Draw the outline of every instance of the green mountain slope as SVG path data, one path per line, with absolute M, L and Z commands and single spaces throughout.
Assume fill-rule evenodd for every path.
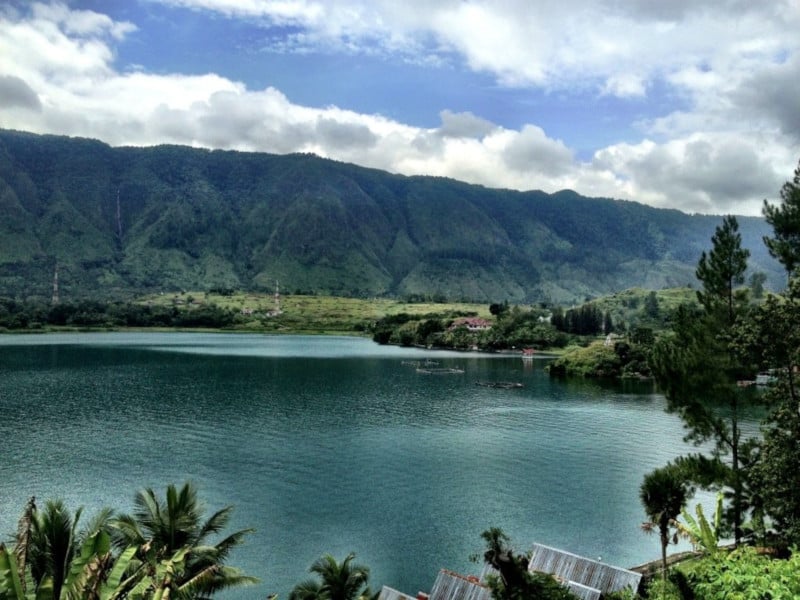
M 307 155 L 281 156 L 167 146 L 147 148 L 115 148 L 90 140 L 0 130 L 0 296 L 49 298 L 57 264 L 61 297 L 114 297 L 146 292 L 219 287 L 270 290 L 278 280 L 283 289 L 358 296 L 423 294 L 453 299 L 567 302 L 631 287 L 661 288 L 693 283 L 695 264 L 721 219 L 652 208 L 636 203 L 583 197 L 569 190 L 553 194 L 490 189 L 441 178 L 399 176 Z M 745 246 L 752 250 L 751 267 L 779 281 L 780 269 L 767 255 L 760 238 L 769 231 L 761 218 L 740 218 Z

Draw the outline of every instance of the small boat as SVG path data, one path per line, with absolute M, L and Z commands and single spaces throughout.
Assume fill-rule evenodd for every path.
M 483 381 L 476 381 L 475 384 L 479 386 L 484 387 L 502 389 L 516 389 L 524 387 L 522 383 L 518 382 L 499 381 L 495 382 Z
M 401 364 L 406 366 L 425 367 L 429 367 L 434 366 L 440 364 L 436 361 L 431 360 L 427 358 L 425 361 L 413 360 L 407 360 L 401 361 Z
M 417 373 L 426 374 L 463 374 L 465 371 L 461 368 L 430 368 L 418 367 L 416 370 Z

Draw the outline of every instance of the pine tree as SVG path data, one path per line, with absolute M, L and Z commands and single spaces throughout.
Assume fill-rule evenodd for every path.
M 687 461 L 696 466 L 694 477 L 698 484 L 713 484 L 728 488 L 731 498 L 729 519 L 737 544 L 741 538 L 743 517 L 746 511 L 745 488 L 747 474 L 753 462 L 754 441 L 744 439 L 739 425 L 739 414 L 743 391 L 735 382 L 743 377 L 747 367 L 743 365 L 734 342 L 734 326 L 747 309 L 746 303 L 740 302 L 736 289 L 744 280 L 749 252 L 741 247 L 741 240 L 736 219 L 729 216 L 717 227 L 709 253 L 703 252 L 696 273 L 703 287 L 697 294 L 703 310 L 695 311 L 685 307 L 679 310 L 674 320 L 673 331 L 655 344 L 651 360 L 653 372 L 668 399 L 668 410 L 679 413 L 688 431 L 687 439 L 697 444 L 712 442 L 713 482 L 708 482 L 708 474 L 699 469 L 709 464 L 707 460 Z M 720 406 L 726 407 L 724 412 L 719 411 Z
M 800 265 L 800 162 L 799 162 L 792 181 L 788 181 L 781 187 L 780 196 L 782 201 L 780 205 L 773 205 L 764 200 L 763 211 L 765 219 L 773 228 L 774 237 L 765 236 L 763 239 L 771 255 L 781 262 L 791 277 Z

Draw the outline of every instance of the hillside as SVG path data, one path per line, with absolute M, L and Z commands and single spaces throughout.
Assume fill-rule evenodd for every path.
M 638 203 L 583 197 L 569 190 L 552 194 L 495 190 L 443 178 L 399 176 L 307 155 L 276 155 L 195 149 L 186 147 L 113 148 L 98 141 L 0 130 L 0 296 L 50 298 L 56 264 L 61 298 L 112 297 L 185 289 L 235 288 L 270 291 L 278 280 L 283 290 L 367 297 L 419 295 L 482 301 L 550 301 L 564 303 L 636 286 L 653 289 L 693 284 L 695 264 L 721 219 L 647 207 Z M 751 269 L 765 272 L 777 283 L 781 272 L 765 251 L 760 237 L 770 232 L 761 218 L 739 218 L 744 246 L 752 250 Z

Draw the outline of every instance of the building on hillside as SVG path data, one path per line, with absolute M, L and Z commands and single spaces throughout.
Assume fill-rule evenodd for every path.
M 433 586 L 429 595 L 429 600 L 491 600 L 491 592 L 487 585 L 481 582 L 479 578 L 475 576 L 465 576 L 442 568 L 437 576 Z
M 625 590 L 638 591 L 642 578 L 642 574 L 539 544 L 534 544 L 530 554 L 529 571 L 551 575 L 580 600 L 601 600 L 610 593 Z M 492 600 L 491 591 L 486 582 L 488 576 L 498 572 L 490 566 L 485 564 L 480 577 L 463 575 L 444 569 L 440 570 L 429 594 L 419 591 L 416 597 L 410 596 L 386 586 L 382 588 L 377 600 Z
M 490 589 L 475 576 L 465 576 L 442 568 L 438 574 L 430 593 L 418 592 L 416 597 L 410 596 L 386 586 L 381 589 L 377 600 L 492 600 Z
M 598 600 L 607 594 L 628 589 L 636 593 L 642 580 L 642 574 L 626 569 L 617 567 L 561 550 L 538 544 L 533 544 L 528 570 L 550 574 L 567 586 L 571 592 L 583 600 Z
M 405 594 L 388 586 L 384 585 L 381 590 L 378 596 L 378 600 L 427 600 L 428 594 L 421 592 L 420 591 L 416 597 Z
M 449 328 L 451 331 L 460 327 L 465 327 L 468 331 L 473 332 L 485 331 L 492 327 L 492 323 L 485 319 L 477 317 L 463 317 L 454 320 Z

